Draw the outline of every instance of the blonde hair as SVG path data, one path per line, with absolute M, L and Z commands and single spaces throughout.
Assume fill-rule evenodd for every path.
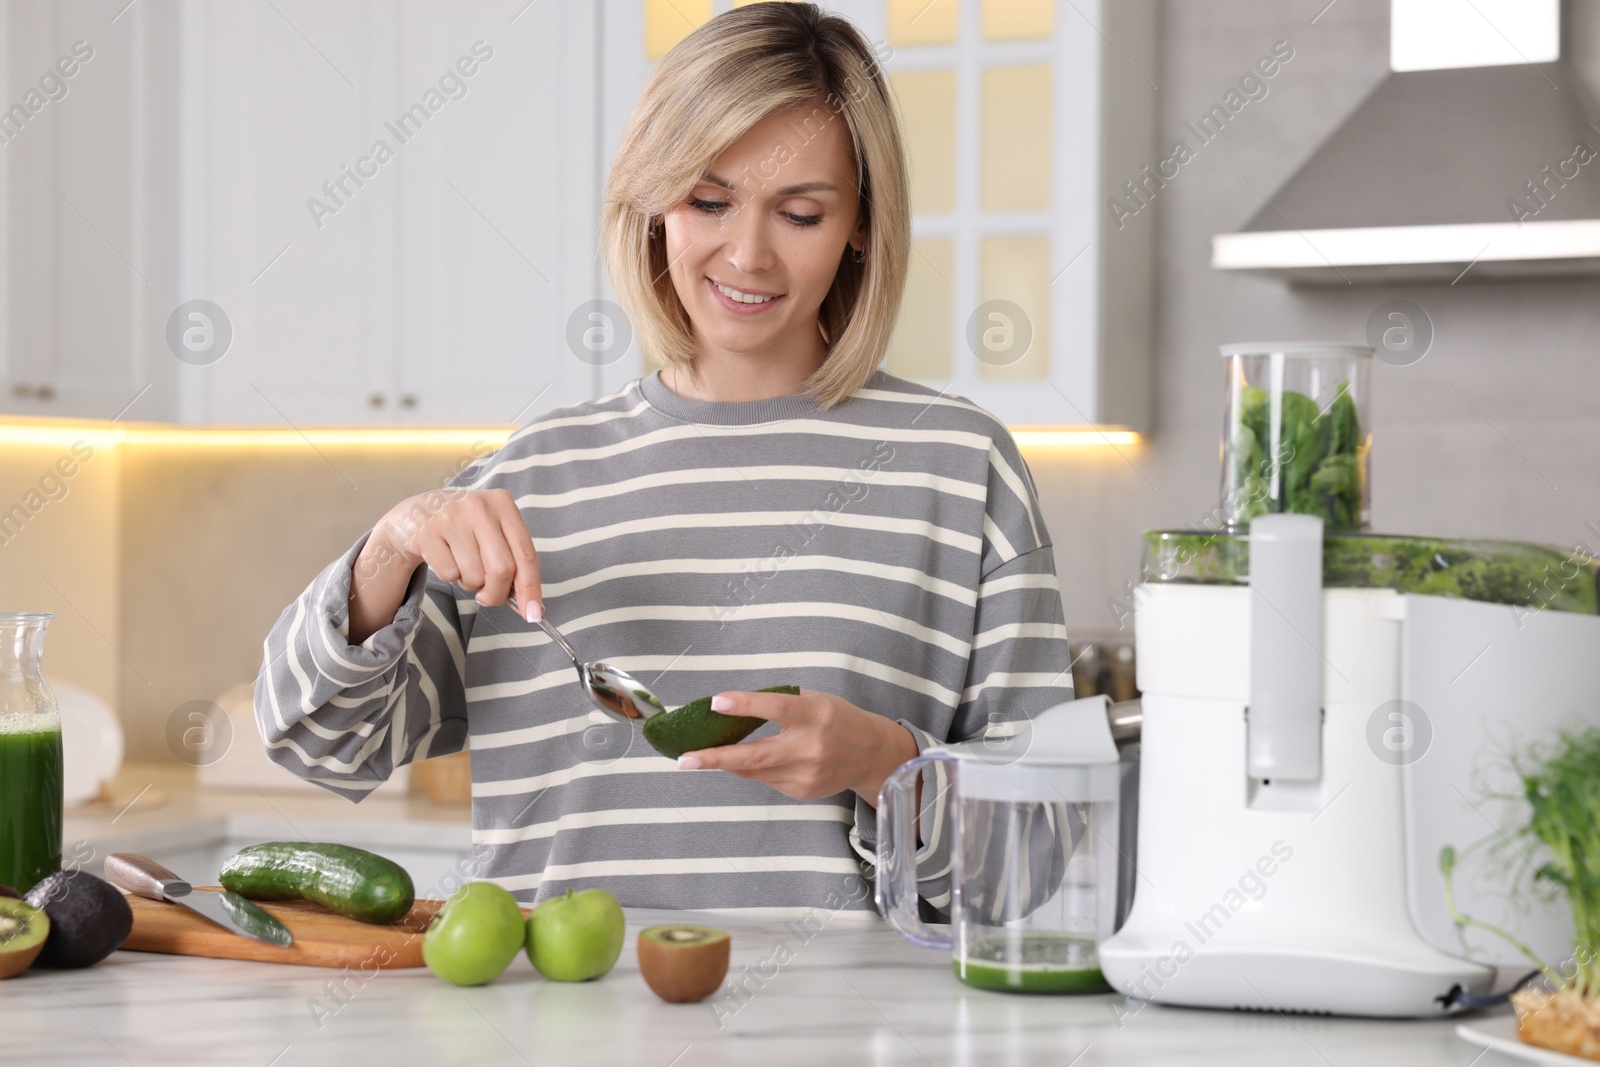
M 872 376 L 885 354 L 899 308 L 908 265 L 910 221 L 907 166 L 898 119 L 876 53 L 850 22 L 808 3 L 765 2 L 732 9 L 707 21 L 664 55 L 641 91 L 612 163 L 601 215 L 601 251 L 619 301 L 631 319 L 641 349 L 667 365 L 692 373 L 693 344 L 689 318 L 669 275 L 664 232 L 652 232 L 652 222 L 687 197 L 712 161 L 759 121 L 778 111 L 814 104 L 802 124 L 807 133 L 841 115 L 851 135 L 861 213 L 867 224 L 864 262 L 857 264 L 847 244 L 833 284 L 819 309 L 819 327 L 830 352 L 805 385 L 825 408 L 850 395 Z

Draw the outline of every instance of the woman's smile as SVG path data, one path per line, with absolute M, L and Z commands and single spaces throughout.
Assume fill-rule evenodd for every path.
M 726 311 L 738 315 L 757 315 L 772 308 L 784 298 L 783 294 L 772 294 L 757 290 L 745 290 L 730 286 L 726 286 L 707 275 L 706 282 L 715 299 Z

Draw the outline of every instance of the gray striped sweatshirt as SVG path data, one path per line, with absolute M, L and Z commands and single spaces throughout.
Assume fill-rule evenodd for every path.
M 992 724 L 1022 720 L 1072 696 L 1067 637 L 1049 540 L 1028 469 L 1004 426 L 976 405 L 878 372 L 858 393 L 826 410 L 805 394 L 752 402 L 696 401 L 677 396 L 652 373 L 611 396 L 542 414 L 451 480 L 452 487 L 508 489 L 522 511 L 540 556 L 545 611 L 587 659 L 604 659 L 636 674 L 671 707 L 720 691 L 788 684 L 831 693 L 909 727 L 920 747 L 979 735 Z M 807 803 L 721 771 L 681 771 L 635 731 L 591 709 L 562 650 L 507 606 L 487 608 L 422 566 L 392 622 L 357 646 L 348 643 L 348 589 L 364 534 L 285 610 L 268 635 L 255 691 L 256 718 L 271 758 L 294 773 L 358 801 L 399 764 L 470 748 L 475 876 L 496 881 L 527 902 L 579 887 L 605 887 L 625 906 L 739 910 L 759 917 L 871 910 L 875 809 L 850 792 Z M 916 856 L 920 896 L 932 909 L 948 910 L 950 854 L 944 770 L 937 764 L 923 790 L 922 844 Z

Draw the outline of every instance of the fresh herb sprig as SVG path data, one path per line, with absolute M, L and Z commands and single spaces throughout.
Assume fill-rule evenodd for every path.
M 1600 728 L 1560 732 L 1554 742 L 1540 749 L 1529 749 L 1513 757 L 1529 812 L 1525 822 L 1513 830 L 1513 838 L 1536 848 L 1543 859 L 1533 870 L 1533 879 L 1558 889 L 1565 897 L 1574 921 L 1573 957 L 1557 971 L 1506 930 L 1460 912 L 1454 899 L 1453 876 L 1458 857 L 1455 848 L 1446 845 L 1440 856 L 1447 908 L 1458 927 L 1474 926 L 1499 936 L 1530 959 L 1555 981 L 1585 998 L 1600 996 Z

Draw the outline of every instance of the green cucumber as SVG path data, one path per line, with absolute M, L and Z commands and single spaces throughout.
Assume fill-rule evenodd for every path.
M 414 885 L 408 873 L 393 861 L 364 850 L 339 844 L 299 842 L 271 842 L 245 847 L 225 862 L 218 877 L 223 888 L 252 900 L 306 900 L 339 914 L 370 923 L 390 923 L 408 914 L 414 900 Z
M 686 752 L 738 743 L 768 720 L 749 716 L 731 716 L 709 710 L 712 697 L 707 696 L 672 711 L 653 716 L 645 721 L 642 730 L 645 740 L 664 756 L 675 759 Z M 799 695 L 800 688 L 790 685 L 778 685 L 757 691 Z

